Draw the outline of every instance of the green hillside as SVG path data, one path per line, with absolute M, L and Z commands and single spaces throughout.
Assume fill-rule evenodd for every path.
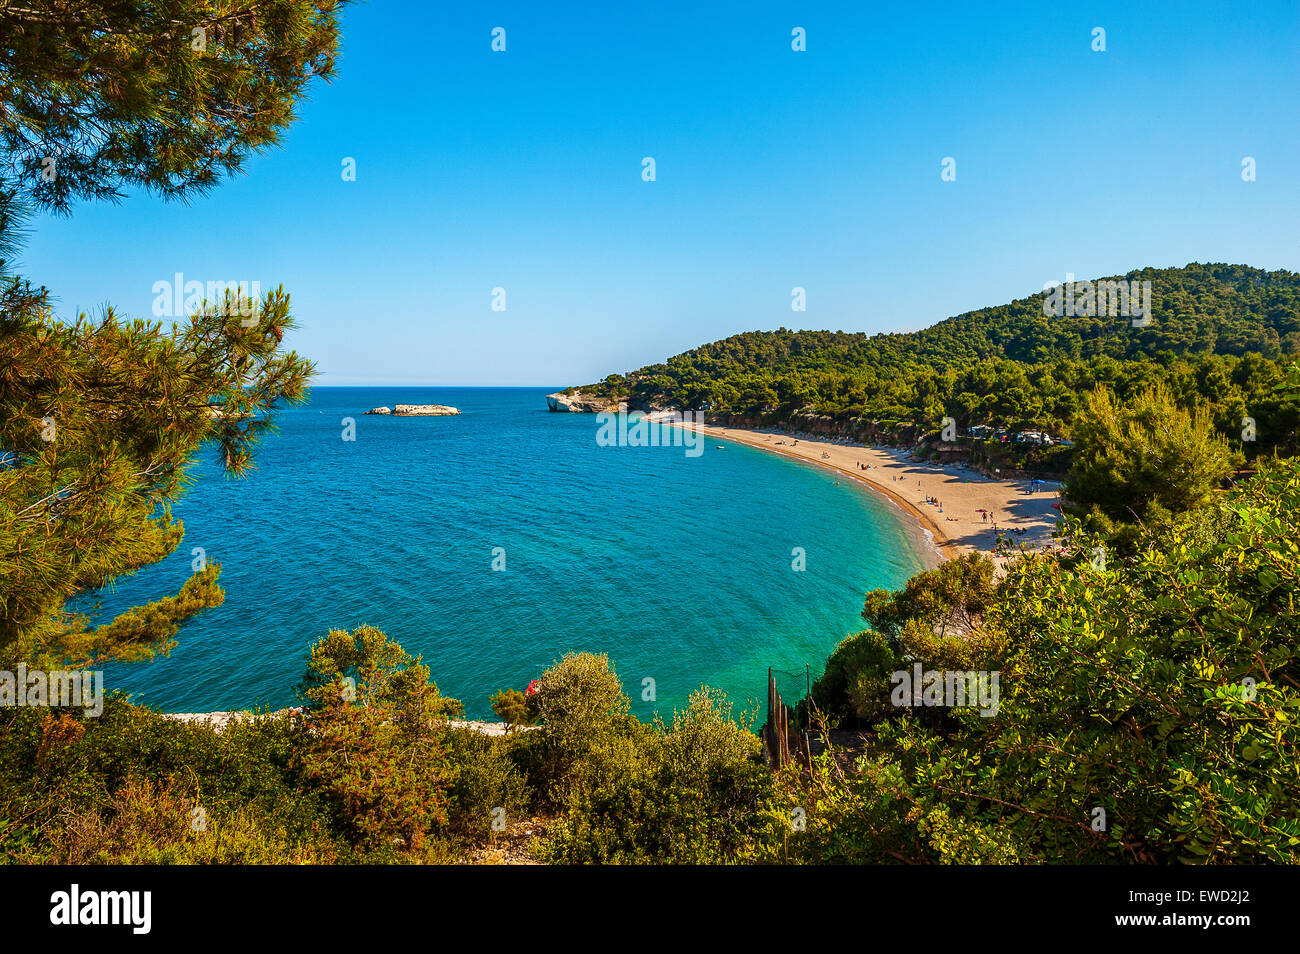
M 1269 272 L 1241 265 L 1191 264 L 1182 268 L 1138 270 L 1094 281 L 1150 282 L 1151 322 L 1144 328 L 1121 314 L 1045 316 L 1043 293 L 954 316 L 915 333 L 873 335 L 823 331 L 748 332 L 702 346 L 659 363 L 582 388 L 584 392 L 628 398 L 634 405 L 703 408 L 722 414 L 762 416 L 775 423 L 799 412 L 827 415 L 841 422 L 912 423 L 935 429 L 947 415 L 964 427 L 976 424 L 1068 434 L 1083 394 L 1104 383 L 1123 400 L 1154 384 L 1164 384 L 1183 407 L 1204 406 L 1224 433 L 1238 433 L 1245 415 L 1260 421 L 1258 447 L 1272 447 L 1295 427 L 1274 393 L 1290 356 L 1300 350 L 1300 274 L 1284 270 Z

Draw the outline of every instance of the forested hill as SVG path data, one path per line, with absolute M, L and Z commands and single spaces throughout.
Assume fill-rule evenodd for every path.
M 1140 270 L 1093 281 L 1094 286 L 1107 281 L 1150 282 L 1153 320 L 1144 328 L 1121 316 L 1044 315 L 1044 291 L 1002 306 L 990 307 L 953 317 L 911 335 L 889 336 L 907 350 L 949 363 L 1004 358 L 1026 362 L 1040 362 L 1060 359 L 1083 360 L 1105 355 L 1120 358 L 1157 357 L 1163 350 L 1179 356 L 1210 354 L 1241 355 L 1251 351 L 1271 358 L 1300 351 L 1300 274 L 1284 271 L 1267 272 L 1245 266 L 1192 264 L 1182 268 Z
M 1059 316 L 1043 314 L 1046 292 L 954 316 L 918 332 L 874 335 L 823 331 L 748 332 L 702 346 L 659 363 L 582 388 L 583 392 L 628 397 L 635 404 L 707 409 L 743 414 L 788 415 L 801 410 L 846 419 L 907 421 L 936 426 L 943 416 L 952 415 L 961 423 L 1067 431 L 1082 393 L 1104 383 L 1121 396 L 1162 381 L 1184 405 L 1208 404 L 1224 427 L 1235 426 L 1247 407 L 1258 414 L 1277 409 L 1273 391 L 1291 357 L 1300 351 L 1300 274 L 1224 264 L 1191 264 L 1183 268 L 1143 269 L 1092 281 L 1150 282 L 1150 318 L 1148 322 L 1078 307 Z

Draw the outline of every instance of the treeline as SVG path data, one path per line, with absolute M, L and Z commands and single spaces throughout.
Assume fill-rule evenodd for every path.
M 1085 393 L 1103 386 L 1124 401 L 1155 384 L 1166 388 L 1185 409 L 1204 407 L 1222 434 L 1240 434 L 1244 418 L 1252 418 L 1257 432 L 1248 453 L 1280 447 L 1296 428 L 1295 412 L 1278 399 L 1276 392 L 1289 357 L 1300 350 L 1300 275 L 1284 270 L 1269 272 L 1244 266 L 1191 264 L 1183 268 L 1135 270 L 1122 278 L 1152 284 L 1152 321 L 1137 328 L 1129 316 L 1044 316 L 1044 293 L 956 316 L 915 333 L 872 336 L 824 331 L 749 332 L 718 341 L 624 375 L 614 375 L 581 390 L 628 399 L 633 406 L 675 406 L 774 422 L 812 414 L 828 416 L 851 432 L 864 423 L 883 429 L 902 423 L 938 431 L 943 417 L 951 417 L 962 427 L 983 424 L 1015 430 L 1043 430 L 1068 437 Z

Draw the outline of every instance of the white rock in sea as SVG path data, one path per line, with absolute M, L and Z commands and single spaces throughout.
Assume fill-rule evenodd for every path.
M 365 414 L 374 415 L 388 415 L 392 414 L 392 410 L 386 406 L 373 408 L 365 412 Z
M 396 404 L 392 413 L 397 416 L 440 416 L 457 415 L 461 413 L 458 408 L 442 405 L 420 405 Z

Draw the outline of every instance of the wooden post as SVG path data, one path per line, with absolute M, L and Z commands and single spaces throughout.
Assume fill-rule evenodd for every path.
M 779 692 L 776 694 L 777 702 L 777 720 L 778 748 L 778 767 L 782 767 L 786 764 L 787 748 L 786 730 L 784 706 L 780 699 Z
M 779 764 L 779 753 L 776 743 L 775 734 L 776 730 L 775 721 L 774 684 L 770 666 L 768 672 L 767 699 L 767 720 L 764 730 L 764 742 L 770 760 Z

